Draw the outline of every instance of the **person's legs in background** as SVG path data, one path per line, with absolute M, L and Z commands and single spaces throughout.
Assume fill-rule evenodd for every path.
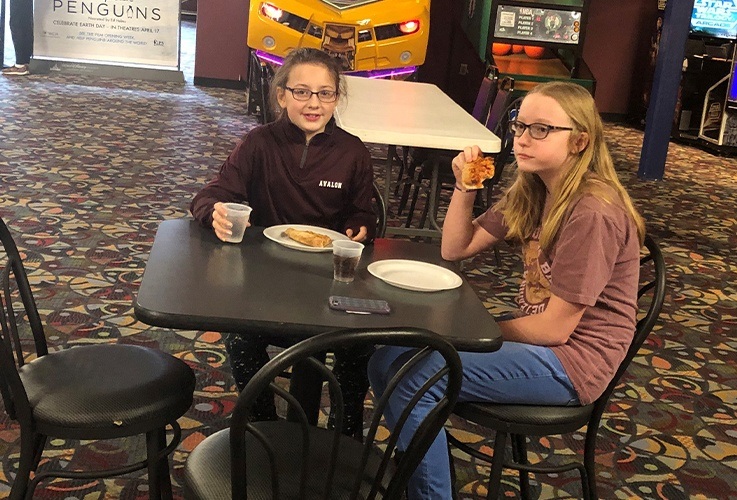
M 367 373 L 367 363 L 374 351 L 373 345 L 370 349 L 365 347 L 337 350 L 335 355 L 334 373 L 342 389 L 345 408 L 343 422 L 342 433 L 354 437 L 362 437 L 364 402 L 369 385 Z M 267 348 L 275 339 L 253 334 L 245 335 L 230 333 L 223 333 L 223 339 L 230 363 L 232 374 L 236 382 L 238 392 L 242 391 L 253 377 L 270 359 Z M 258 398 L 254 406 L 253 416 L 256 421 L 276 420 L 277 416 L 273 393 L 267 389 Z M 286 347 L 299 341 L 298 337 L 293 339 L 284 339 L 278 344 L 282 347 Z M 327 426 L 333 428 L 334 415 L 331 414 Z
M 33 27 L 33 0 L 10 0 L 9 11 L 9 24 L 15 52 L 16 56 L 16 64 L 2 71 L 3 75 L 18 76 L 23 76 L 29 74 L 28 66 L 33 52 L 33 42 L 34 38 Z
M 270 359 L 267 350 L 267 342 L 259 335 L 242 335 L 231 333 L 222 333 L 223 339 L 230 363 L 232 374 L 235 380 L 239 393 L 243 390 L 251 379 Z M 253 408 L 253 417 L 255 421 L 273 420 L 277 419 L 274 396 L 269 389 L 260 394 Z
M 375 350 L 373 346 L 369 347 L 362 346 L 357 348 L 339 349 L 334 352 L 335 362 L 333 371 L 342 389 L 344 404 L 343 428 L 341 430 L 343 434 L 362 439 L 364 404 L 369 385 L 367 366 L 370 358 Z M 328 424 L 329 429 L 334 426 L 334 414 L 330 414 Z
M 557 405 L 578 404 L 578 398 L 560 363 L 551 350 L 544 347 L 505 341 L 500 350 L 490 353 L 476 353 L 460 352 L 463 368 L 463 380 L 459 401 L 476 401 Z M 440 432 L 410 480 L 408 490 L 408 499 L 443 499 L 452 498 L 451 476 L 446 437 L 444 432 Z M 388 403 L 385 414 L 389 426 L 393 427 L 403 410 L 422 384 L 444 364 L 442 357 L 435 353 L 413 369 L 407 378 L 397 388 Z M 378 350 L 369 362 L 368 372 L 371 385 L 378 398 L 385 390 L 388 382 L 411 353 L 409 349 L 396 347 L 385 347 Z M 400 434 L 399 449 L 406 448 L 419 425 L 442 395 L 445 381 L 440 381 L 420 399 Z

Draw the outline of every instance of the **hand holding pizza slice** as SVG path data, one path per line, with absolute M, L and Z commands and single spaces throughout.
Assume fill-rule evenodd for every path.
M 494 176 L 495 170 L 493 159 L 489 157 L 480 157 L 470 162 L 465 163 L 461 171 L 463 188 L 471 190 L 483 188 L 483 181 L 491 178 Z

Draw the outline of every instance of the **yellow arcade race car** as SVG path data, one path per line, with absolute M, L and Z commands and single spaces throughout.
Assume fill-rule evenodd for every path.
M 429 32 L 430 0 L 271 0 L 265 1 L 251 0 L 250 4 L 247 43 L 249 47 L 256 50 L 259 57 L 278 64 L 292 49 L 300 47 L 311 47 L 324 50 L 341 61 L 345 72 L 395 72 L 410 73 L 425 60 Z

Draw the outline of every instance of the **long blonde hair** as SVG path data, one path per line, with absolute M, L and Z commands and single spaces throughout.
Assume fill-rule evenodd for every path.
M 617 176 L 613 161 L 605 142 L 603 124 L 591 94 L 582 86 L 568 82 L 552 81 L 537 86 L 527 94 L 540 94 L 554 99 L 571 119 L 574 129 L 571 134 L 569 146 L 573 147 L 582 132 L 588 133 L 588 142 L 573 161 L 553 193 L 548 194 L 553 197 L 551 208 L 543 220 L 542 216 L 546 194 L 546 186 L 537 174 L 518 171 L 515 181 L 495 207 L 503 214 L 509 229 L 507 239 L 525 242 L 542 223 L 542 229 L 539 240 L 542 248 L 548 249 L 552 246 L 573 202 L 585 193 L 590 193 L 608 203 L 619 203 L 635 223 L 640 243 L 644 241 L 645 229 L 644 222 Z M 615 190 L 618 199 L 611 199 L 607 186 Z

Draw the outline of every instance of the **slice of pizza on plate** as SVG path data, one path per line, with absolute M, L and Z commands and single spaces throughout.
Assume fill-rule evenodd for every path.
M 292 228 L 287 228 L 284 232 L 285 235 L 291 239 L 305 245 L 312 247 L 324 248 L 331 244 L 333 240 L 329 236 L 312 231 L 306 230 L 300 230 Z

